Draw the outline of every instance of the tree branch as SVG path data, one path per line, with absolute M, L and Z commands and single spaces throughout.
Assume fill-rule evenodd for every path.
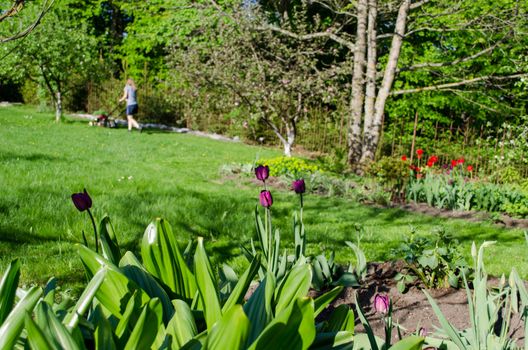
M 397 72 L 409 71 L 414 70 L 425 68 L 435 68 L 448 66 L 452 66 L 472 60 L 493 51 L 496 48 L 504 41 L 504 37 L 503 39 L 498 41 L 491 46 L 472 55 L 461 58 L 459 58 L 449 62 L 423 63 L 417 64 L 412 66 L 404 67 L 397 69 Z
M 41 11 L 33 23 L 31 24 L 25 29 L 12 36 L 4 38 L 0 38 L 0 44 L 15 40 L 21 38 L 22 38 L 29 34 L 38 25 L 45 14 L 49 11 L 53 4 L 54 4 L 55 0 L 49 0 L 51 1 L 46 0 L 43 7 Z M 18 9 L 15 13 L 11 14 L 11 16 L 17 13 Z M 23 1 L 16 0 L 19 2 L 23 3 Z M 4 19 L 6 18 L 1 18 Z
M 262 26 L 256 27 L 257 30 L 264 31 L 270 30 L 295 39 L 303 41 L 316 39 L 319 38 L 328 38 L 346 47 L 351 51 L 355 50 L 355 44 L 349 41 L 342 38 L 331 32 L 319 32 L 307 34 L 300 35 L 284 29 L 271 25 L 266 25 Z
M 413 93 L 429 91 L 436 91 L 449 89 L 455 87 L 462 86 L 479 82 L 484 81 L 491 81 L 496 80 L 496 81 L 513 79 L 518 78 L 527 77 L 528 73 L 519 73 L 505 76 L 494 76 L 492 75 L 469 79 L 456 82 L 436 85 L 434 86 L 423 87 L 410 89 L 391 91 L 390 95 L 394 96 L 399 95 Z
M 409 9 L 412 10 L 420 7 L 426 4 L 432 0 L 422 0 L 420 1 L 419 1 L 410 5 Z

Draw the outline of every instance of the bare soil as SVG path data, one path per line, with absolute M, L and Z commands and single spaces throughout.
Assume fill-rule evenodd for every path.
M 398 208 L 406 211 L 417 212 L 435 217 L 463 219 L 472 222 L 492 221 L 496 224 L 504 227 L 513 228 L 528 228 L 528 219 L 521 219 L 513 218 L 502 213 L 498 218 L 492 220 L 492 216 L 488 212 L 472 211 L 460 211 L 436 208 L 428 206 L 426 203 L 414 203 L 410 202 L 403 204 L 392 204 L 388 207 L 394 208 Z
M 369 272 L 366 283 L 360 289 L 346 288 L 340 296 L 320 315 L 323 319 L 329 315 L 334 308 L 345 303 L 355 311 L 355 305 L 356 296 L 370 323 L 375 334 L 383 339 L 384 327 L 382 316 L 372 308 L 374 297 L 378 292 L 389 296 L 393 305 L 393 322 L 401 326 L 403 335 L 414 333 L 421 327 L 426 328 L 429 335 L 435 332 L 439 324 L 438 320 L 422 290 L 418 287 L 412 287 L 404 295 L 398 291 L 394 277 L 402 268 L 403 262 L 369 263 Z M 465 289 L 444 289 L 428 290 L 429 294 L 434 298 L 444 315 L 457 329 L 462 330 L 471 326 L 468 310 L 467 296 Z M 511 327 L 512 331 L 511 336 L 518 339 L 517 344 L 522 347 L 524 337 L 522 329 L 523 325 L 520 317 L 515 315 Z M 364 329 L 356 318 L 356 328 L 359 333 Z M 498 279 L 489 279 L 490 286 L 497 285 Z M 397 331 L 393 331 L 393 341 L 398 339 Z

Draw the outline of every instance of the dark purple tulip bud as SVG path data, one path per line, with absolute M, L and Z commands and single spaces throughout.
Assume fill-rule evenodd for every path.
M 301 179 L 293 181 L 292 186 L 293 190 L 298 194 L 301 194 L 305 192 L 305 183 L 303 179 Z
M 384 314 L 387 314 L 389 309 L 390 301 L 388 296 L 386 295 L 376 294 L 374 300 L 374 308 L 376 312 Z
M 92 205 L 92 201 L 85 188 L 83 193 L 73 193 L 71 197 L 74 204 L 77 209 L 82 212 L 83 211 L 90 209 Z
M 269 176 L 269 167 L 260 165 L 255 170 L 255 174 L 257 179 L 261 181 L 265 181 Z
M 270 208 L 273 203 L 271 192 L 266 190 L 262 190 L 260 194 L 260 202 L 263 207 Z
M 418 335 L 422 337 L 426 337 L 428 332 L 427 333 L 427 329 L 425 327 L 421 327 L 418 332 Z

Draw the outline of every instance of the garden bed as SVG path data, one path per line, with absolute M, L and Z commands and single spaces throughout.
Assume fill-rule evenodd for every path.
M 393 321 L 406 330 L 402 335 L 408 335 L 414 333 L 421 327 L 427 328 L 428 336 L 435 331 L 439 324 L 438 320 L 432 309 L 430 304 L 422 290 L 417 287 L 413 287 L 403 294 L 398 291 L 394 278 L 403 266 L 403 262 L 386 262 L 382 263 L 369 263 L 369 272 L 366 283 L 360 289 L 347 288 L 329 307 L 328 312 L 342 304 L 348 304 L 353 310 L 356 294 L 376 335 L 383 336 L 384 326 L 381 315 L 376 313 L 372 307 L 375 294 L 381 293 L 389 296 L 393 304 Z M 426 290 L 436 301 L 445 317 L 459 330 L 466 329 L 471 326 L 468 310 L 467 294 L 464 288 L 457 289 L 453 288 Z M 511 329 L 515 330 L 511 337 L 524 341 L 522 330 L 523 325 L 519 315 L 515 315 L 513 321 Z M 489 286 L 496 286 L 499 281 L 495 278 L 489 278 Z M 356 319 L 356 325 L 359 332 L 364 332 L 360 322 Z M 397 339 L 397 332 L 393 331 L 393 340 Z M 522 346 L 521 342 L 517 343 Z
M 462 219 L 473 222 L 493 221 L 496 224 L 510 228 L 528 228 L 528 219 L 522 219 L 514 218 L 504 214 L 501 214 L 495 218 L 490 213 L 478 211 L 461 211 L 435 208 L 430 206 L 425 203 L 416 203 L 411 202 L 403 204 L 395 203 L 385 207 L 401 209 L 411 212 L 416 212 L 436 217 Z M 372 203 L 370 204 L 374 205 L 376 204 Z

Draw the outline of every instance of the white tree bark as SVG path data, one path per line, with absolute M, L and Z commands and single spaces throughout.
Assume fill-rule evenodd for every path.
M 361 157 L 362 148 L 361 135 L 362 116 L 365 89 L 364 80 L 364 73 L 366 49 L 366 35 L 367 19 L 368 13 L 367 8 L 368 0 L 358 0 L 357 5 L 357 32 L 354 56 L 354 63 L 352 80 L 351 101 L 350 105 L 351 113 L 349 122 L 348 139 L 348 162 L 353 167 L 357 165 Z
M 376 95 L 376 82 L 377 46 L 376 38 L 377 34 L 377 29 L 376 25 L 377 17 L 377 0 L 368 0 L 368 17 L 367 40 L 367 58 L 366 81 L 366 93 L 364 113 L 364 118 L 363 137 L 367 139 L 362 142 L 362 155 L 361 162 L 363 162 L 365 153 L 369 151 L 366 146 L 367 144 L 374 120 Z
M 56 111 L 55 120 L 56 122 L 60 122 L 62 118 L 62 99 L 61 92 L 59 91 L 57 92 L 56 93 L 56 98 L 55 102 L 56 106 Z
M 377 95 L 374 109 L 374 119 L 371 127 L 364 138 L 362 160 L 363 161 L 373 160 L 379 143 L 381 128 L 386 101 L 389 96 L 394 79 L 404 37 L 409 10 L 411 4 L 411 0 L 403 0 L 399 8 L 395 26 L 395 29 L 389 53 L 387 65 L 385 69 L 383 79 Z

